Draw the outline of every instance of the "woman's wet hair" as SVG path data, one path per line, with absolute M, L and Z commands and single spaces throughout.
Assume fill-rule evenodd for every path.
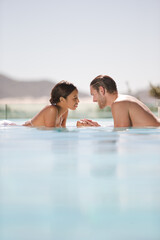
M 73 84 L 66 81 L 62 81 L 60 82 L 54 86 L 54 87 L 51 92 L 51 95 L 50 102 L 52 105 L 56 105 L 59 101 L 60 103 L 60 97 L 62 97 L 66 99 L 68 95 L 69 95 L 76 89 L 77 91 L 77 89 Z
M 116 93 L 118 92 L 116 83 L 115 82 L 112 78 L 106 75 L 101 75 L 97 76 L 95 79 L 94 78 L 90 84 L 90 86 L 91 86 L 99 92 L 99 87 L 101 86 L 107 90 L 107 92 L 112 93 Z

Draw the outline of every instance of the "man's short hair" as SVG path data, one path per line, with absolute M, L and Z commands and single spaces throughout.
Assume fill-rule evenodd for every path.
M 91 86 L 99 92 L 99 87 L 101 86 L 107 90 L 107 92 L 111 93 L 115 93 L 118 92 L 116 83 L 115 82 L 112 78 L 106 75 L 101 75 L 97 76 L 95 79 L 94 78 L 90 84 L 90 86 Z

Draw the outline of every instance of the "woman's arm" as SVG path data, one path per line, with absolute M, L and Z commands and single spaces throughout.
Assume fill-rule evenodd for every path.
M 68 110 L 63 114 L 62 118 L 63 116 L 63 118 L 62 122 L 61 127 L 65 127 L 64 128 L 66 127 L 66 123 L 68 115 Z
M 96 127 L 100 126 L 98 123 L 88 119 L 84 119 L 77 121 L 77 127 L 81 127 L 85 126 L 90 127 Z
M 58 115 L 58 109 L 56 107 L 52 106 L 51 106 L 47 109 L 46 110 L 44 114 L 44 118 L 45 126 L 48 127 L 56 127 L 56 122 Z

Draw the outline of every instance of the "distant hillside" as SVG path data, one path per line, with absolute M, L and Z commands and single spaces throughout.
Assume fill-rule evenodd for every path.
M 51 89 L 53 88 L 56 83 L 57 82 L 52 82 L 47 80 L 31 81 L 20 81 L 14 80 L 4 75 L 0 74 L 0 99 L 5 98 L 23 98 L 27 97 L 38 98 L 47 96 L 48 98 L 50 95 Z M 84 93 L 80 92 L 79 95 L 81 97 L 87 97 L 88 95 Z

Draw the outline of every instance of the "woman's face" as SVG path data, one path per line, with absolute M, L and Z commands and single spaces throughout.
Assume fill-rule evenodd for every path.
M 66 99 L 67 107 L 72 110 L 75 110 L 78 106 L 79 100 L 78 96 L 78 92 L 76 88 L 75 90 L 73 90 L 71 94 L 68 95 Z

